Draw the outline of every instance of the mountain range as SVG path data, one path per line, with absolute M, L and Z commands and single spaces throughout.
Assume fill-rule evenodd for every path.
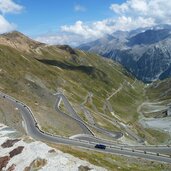
M 110 58 L 122 64 L 126 68 L 135 76 L 140 80 L 146 82 L 151 82 L 157 80 L 162 80 L 171 76 L 171 25 L 159 25 L 154 27 L 148 28 L 141 28 L 136 30 L 130 31 L 117 31 L 110 35 L 107 35 L 95 41 L 80 45 L 78 48 L 87 51 L 97 53 L 105 57 Z
M 49 134 L 62 136 L 68 139 L 76 135 L 83 135 L 84 131 L 78 122 L 71 117 L 62 100 L 59 106 L 57 104 L 57 94 L 62 93 L 66 98 L 78 115 L 89 127 L 93 132 L 96 138 L 108 140 L 118 143 L 138 144 L 142 138 L 149 144 L 167 144 L 171 141 L 170 135 L 165 130 L 151 127 L 145 127 L 146 123 L 146 119 L 152 119 L 149 117 L 159 117 L 159 119 L 164 119 L 169 120 L 167 114 L 169 109 L 171 93 L 170 85 L 171 79 L 165 79 L 161 81 L 154 82 L 148 86 L 142 82 L 138 80 L 119 63 L 92 53 L 76 49 L 66 45 L 49 45 L 32 40 L 20 32 L 16 31 L 0 35 L 0 92 L 4 93 L 15 98 L 17 103 L 20 101 L 29 106 L 41 130 Z M 88 160 L 92 163 L 110 170 L 119 167 L 123 170 L 127 170 L 128 165 L 135 170 L 141 170 L 142 166 L 151 169 L 151 162 L 147 163 L 140 160 L 135 161 L 136 167 L 131 158 L 129 160 L 107 154 L 96 153 L 86 149 L 83 153 L 80 149 L 59 145 L 55 147 L 80 158 Z M 0 121 L 9 127 L 13 128 L 25 138 L 26 132 L 23 126 L 23 120 L 20 114 L 20 109 L 1 95 L 0 102 Z M 137 51 L 135 47 L 142 46 L 136 37 L 147 32 L 139 29 L 131 32 L 117 32 L 112 35 L 108 35 L 102 39 L 92 43 L 97 44 L 108 43 L 108 41 L 115 42 L 118 48 L 126 46 L 135 48 L 134 51 L 138 53 L 132 60 L 136 61 L 140 60 L 138 55 L 140 51 L 140 47 Z M 169 36 L 169 28 L 165 28 L 165 33 L 162 29 L 156 28 L 156 31 L 161 33 L 160 37 L 155 39 L 156 42 L 162 39 L 167 40 Z M 48 154 L 43 156 L 42 160 L 37 160 L 48 167 L 53 160 L 45 150 L 42 154 Z M 106 131 L 111 133 L 116 132 L 122 133 L 122 137 L 118 139 L 111 138 L 110 134 L 104 134 Z M 149 39 L 150 43 L 154 43 L 154 39 L 148 37 L 143 39 L 144 46 L 148 46 Z M 31 168 L 36 160 L 32 161 L 27 165 Z M 39 143 L 33 148 L 39 150 L 41 144 Z M 22 144 L 23 151 L 30 145 Z M 14 162 L 24 160 L 21 158 L 17 158 Z M 13 160 L 6 155 L 5 160 Z M 62 112 L 55 110 L 57 105 Z M 28 157 L 32 152 L 28 153 L 23 153 Z M 159 167 L 155 165 L 153 171 Z M 12 166 L 18 168 L 20 165 Z M 1 151 L 6 151 L 6 149 L 1 149 Z M 116 160 L 116 165 L 112 162 Z M 21 167 L 25 167 L 25 162 Z M 170 122 L 168 125 L 170 129 Z M 2 164 L 0 163 L 0 169 Z M 55 167 L 56 165 L 50 165 Z

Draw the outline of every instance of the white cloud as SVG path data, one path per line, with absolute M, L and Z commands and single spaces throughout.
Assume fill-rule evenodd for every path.
M 96 39 L 107 33 L 112 33 L 114 28 L 113 25 L 112 23 L 111 25 L 112 20 L 105 20 L 101 21 L 98 21 L 93 23 L 87 24 L 81 21 L 77 21 L 74 25 L 69 26 L 65 25 L 61 27 L 61 31 L 59 33 L 55 34 L 50 34 L 52 35 L 47 34 L 37 37 L 36 40 L 39 41 L 49 44 L 69 44 L 73 46 L 77 46 L 82 43 Z
M 156 23 L 157 24 L 165 23 L 170 24 L 171 22 L 171 1 L 167 0 L 127 0 L 126 2 L 121 4 L 121 5 L 116 4 L 112 4 L 110 7 L 110 9 L 114 11 L 117 15 L 121 16 L 122 15 L 128 16 L 134 18 L 141 17 L 145 19 L 149 19 L 149 18 L 153 19 Z
M 121 16 L 120 18 L 119 16 L 115 22 L 115 27 L 114 31 L 120 30 L 127 31 L 135 29 L 140 27 L 142 28 L 147 27 L 151 27 L 149 26 L 155 25 L 155 23 L 153 19 L 151 18 L 144 18 L 140 16 L 141 17 L 136 17 L 134 18 L 125 16 Z
M 92 22 L 93 23 L 86 23 L 82 21 L 76 21 L 74 24 L 70 25 L 65 25 L 61 27 L 61 31 L 63 35 L 56 34 L 57 40 L 62 39 L 62 41 L 58 41 L 61 43 L 62 42 L 67 43 L 71 45 L 75 45 L 80 43 L 80 39 L 84 42 L 86 42 L 94 40 L 101 37 L 106 34 L 110 34 L 118 30 L 128 31 L 134 29 L 141 27 L 149 27 L 158 24 L 171 24 L 171 1 L 167 0 L 126 0 L 126 2 L 119 4 L 113 3 L 115 4 L 111 4 L 110 9 L 114 12 L 114 16 L 111 16 L 114 18 L 109 18 L 104 20 Z M 57 43 L 59 42 L 57 41 L 53 41 L 53 43 Z M 64 35 L 68 35 L 67 39 Z M 45 38 L 48 39 L 48 37 Z
M 110 34 L 118 30 L 130 30 L 134 29 L 138 26 L 147 27 L 153 25 L 154 25 L 154 23 L 153 19 L 149 18 L 150 19 L 145 19 L 141 17 L 136 18 L 138 19 L 133 19 L 130 17 L 121 16 L 123 17 L 119 17 L 116 19 L 108 19 L 91 23 L 85 23 L 82 21 L 77 21 L 75 24 L 67 26 L 67 25 L 62 26 L 61 29 L 60 33 L 55 34 L 51 35 L 45 35 L 39 36 L 36 40 L 46 43 L 51 44 L 68 44 L 73 46 L 77 46 L 80 44 L 95 40 L 105 35 L 106 34 Z
M 23 6 L 22 6 L 18 4 L 17 4 L 11 0 L 0 0 L 0 10 L 3 14 L 8 13 L 18 13 L 22 11 L 23 10 Z
M 74 34 L 80 36 L 80 39 L 84 40 L 85 42 L 94 40 L 103 36 L 106 34 L 110 34 L 114 32 L 114 31 L 121 30 L 125 31 L 134 29 L 138 27 L 148 27 L 155 24 L 153 19 L 151 18 L 147 18 L 139 17 L 135 18 L 123 16 L 113 19 L 107 19 L 100 21 L 98 21 L 88 24 L 81 21 L 77 21 L 75 24 L 69 26 L 65 25 L 61 27 L 61 31 L 64 33 L 70 34 Z M 72 44 L 72 42 L 69 43 Z M 79 42 L 78 43 L 79 45 Z
M 17 27 L 12 23 L 9 23 L 1 14 L 0 16 L 0 34 L 5 33 L 3 32 L 8 32 L 13 30 Z
M 78 4 L 74 6 L 74 10 L 77 12 L 85 12 L 86 10 L 87 9 L 83 6 Z
M 17 4 L 11 0 L 0 0 L 0 14 L 1 12 L 0 17 L 0 34 L 11 31 L 16 29 L 16 25 L 7 21 L 5 18 L 5 14 L 10 13 L 18 13 L 22 11 L 23 10 L 23 6 Z
M 94 25 L 96 28 L 96 25 L 93 24 L 93 25 L 87 25 L 81 21 L 77 21 L 74 25 L 69 26 L 65 25 L 61 27 L 61 31 L 65 32 L 72 33 L 83 36 L 83 37 L 87 39 L 93 36 L 94 37 L 98 37 L 99 35 L 99 28 L 98 30 L 93 28 L 93 26 Z
M 87 39 L 81 39 L 79 35 L 73 34 L 65 34 L 59 33 L 57 34 L 47 34 L 37 37 L 35 40 L 46 43 L 47 44 L 60 44 L 58 45 L 68 44 L 74 46 L 78 46 L 78 44 L 85 43 L 85 40 Z

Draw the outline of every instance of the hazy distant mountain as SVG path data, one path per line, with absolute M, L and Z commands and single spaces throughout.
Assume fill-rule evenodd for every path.
M 145 82 L 150 82 L 159 79 L 163 79 L 171 76 L 171 26 L 167 25 L 160 25 L 150 28 L 133 30 L 129 32 L 119 31 L 116 32 L 111 35 L 104 36 L 104 37 L 95 41 L 85 44 L 79 46 L 80 49 L 97 53 L 106 57 L 111 58 L 119 62 L 124 66 L 131 72 L 139 79 Z

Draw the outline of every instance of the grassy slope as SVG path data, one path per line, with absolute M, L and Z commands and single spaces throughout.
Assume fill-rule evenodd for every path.
M 39 121 L 43 129 L 49 132 L 68 136 L 82 132 L 78 125 L 72 120 L 55 112 L 54 107 L 55 98 L 52 94 L 59 89 L 63 89 L 65 94 L 81 117 L 85 120 L 85 117 L 79 106 L 85 99 L 89 91 L 93 93 L 93 104 L 96 106 L 97 110 L 96 112 L 91 104 L 86 106 L 94 116 L 97 123 L 104 123 L 100 125 L 112 131 L 119 130 L 97 115 L 103 112 L 103 107 L 105 99 L 110 96 L 113 92 L 119 88 L 122 83 L 123 89 L 109 100 L 115 113 L 120 117 L 123 122 L 131 124 L 133 129 L 137 129 L 139 134 L 146 137 L 156 136 L 155 134 L 150 136 L 140 127 L 137 121 L 138 117 L 137 108 L 144 100 L 143 90 L 144 86 L 141 82 L 137 81 L 134 83 L 135 80 L 118 64 L 112 61 L 101 58 L 95 54 L 85 53 L 81 51 L 76 51 L 72 52 L 57 46 L 45 47 L 39 50 L 39 54 L 35 52 L 29 53 L 20 52 L 12 48 L 0 45 L 0 80 L 1 78 L 0 87 L 1 90 L 10 94 L 23 101 L 33 109 L 35 116 Z M 106 115 L 113 117 L 109 111 L 106 111 Z M 134 89 L 129 85 L 133 83 Z M 149 91 L 152 92 L 156 90 L 154 89 Z
M 171 86 L 170 88 L 171 83 L 171 79 L 169 78 L 167 79 L 166 79 L 162 81 L 158 81 L 150 85 L 146 88 L 146 92 L 148 93 L 146 93 L 149 99 L 153 101 L 166 101 L 166 104 L 168 100 L 169 102 L 171 98 Z
M 77 124 L 67 118 L 71 125 L 75 125 L 75 127 L 71 126 L 67 126 L 64 122 L 66 118 L 60 115 L 61 122 L 55 120 L 57 117 L 53 108 L 55 100 L 52 94 L 58 89 L 63 89 L 65 94 L 69 99 L 75 108 L 83 102 L 88 92 L 93 92 L 93 101 L 97 107 L 98 111 L 102 112 L 104 101 L 113 90 L 118 88 L 120 84 L 126 80 L 132 83 L 134 82 L 133 78 L 123 75 L 124 72 L 121 66 L 111 61 L 100 58 L 96 55 L 77 51 L 77 54 L 73 54 L 57 47 L 46 47 L 41 50 L 41 53 L 28 53 L 20 52 L 12 48 L 0 45 L 0 57 L 1 61 L 0 66 L 1 70 L 0 75 L 1 80 L 0 85 L 0 89 L 22 100 L 30 106 L 35 113 L 36 118 L 40 121 L 40 126 L 41 124 L 46 131 L 50 128 L 50 132 L 59 133 L 65 132 L 63 134 L 69 135 L 72 133 L 68 130 L 76 130 L 75 134 L 80 131 Z M 126 105 L 128 109 L 132 107 L 128 101 Z M 60 124 L 52 129 L 51 125 L 55 125 Z M 48 120 L 43 118 L 48 114 Z M 114 104 L 119 105 L 119 100 Z M 130 87 L 127 91 L 132 91 Z M 60 132 L 59 127 L 63 128 Z M 139 82 L 135 86 L 139 86 Z
M 3 123 L 7 125 L 11 125 L 12 128 L 19 130 L 21 134 L 26 134 L 22 124 L 22 118 L 20 114 L 19 113 L 18 109 L 10 103 L 7 102 L 6 99 L 0 98 L 0 119 L 1 123 Z
M 12 48 L 0 45 L 0 81 L 0 90 L 9 94 L 25 102 L 29 106 L 31 107 L 36 117 L 43 129 L 49 132 L 69 136 L 76 134 L 81 133 L 79 126 L 72 120 L 64 116 L 57 114 L 54 110 L 54 106 L 55 98 L 52 94 L 58 89 L 62 89 L 76 110 L 80 111 L 79 104 L 83 103 L 89 91 L 93 93 L 93 102 L 99 113 L 103 111 L 103 104 L 105 99 L 112 94 L 114 89 L 118 89 L 120 85 L 124 83 L 125 80 L 131 84 L 135 81 L 133 78 L 125 74 L 125 72 L 120 65 L 108 60 L 101 58 L 94 54 L 85 53 L 77 50 L 77 55 L 68 52 L 57 47 L 46 47 L 40 50 L 42 53 L 28 53 L 20 52 Z M 117 115 L 126 122 L 133 123 L 138 119 L 137 107 L 143 100 L 143 84 L 137 81 L 136 80 L 133 90 L 130 85 L 125 85 L 122 91 L 110 99 L 110 101 Z M 101 160 L 102 162 L 101 155 L 97 156 L 93 152 L 92 157 L 98 157 L 97 161 L 90 161 L 98 165 Z M 113 162 L 109 162 L 107 168 L 111 169 L 113 166 Z M 105 120 L 99 117 L 99 122 L 103 122 L 106 126 Z M 102 161 L 106 163 L 111 156 L 105 155 L 107 160 Z M 122 170 L 125 170 L 129 164 L 128 161 Z M 133 163 L 132 168 L 136 165 L 135 168 L 139 168 L 139 164 L 134 164 Z M 75 153 L 73 149 L 69 150 L 65 152 Z M 83 158 L 87 158 L 87 155 L 84 151 Z M 94 110 L 92 106 L 87 106 L 90 110 Z M 109 129 L 113 130 L 108 123 L 108 127 L 104 126 Z M 96 115 L 96 119 L 98 123 L 97 112 Z M 117 164 L 119 162 L 117 158 L 116 160 Z M 105 113 L 112 116 L 110 113 Z M 153 168 L 159 167 L 157 165 Z

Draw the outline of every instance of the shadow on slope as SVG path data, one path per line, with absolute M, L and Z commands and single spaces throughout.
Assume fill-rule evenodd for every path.
M 71 63 L 65 62 L 66 63 L 59 61 L 55 60 L 43 59 L 37 59 L 38 61 L 47 65 L 55 66 L 60 68 L 63 69 L 68 70 L 79 71 L 93 77 L 94 78 L 104 82 L 107 84 L 111 83 L 110 82 L 108 78 L 107 74 L 100 70 L 96 68 L 91 66 L 79 65 L 75 65 Z

